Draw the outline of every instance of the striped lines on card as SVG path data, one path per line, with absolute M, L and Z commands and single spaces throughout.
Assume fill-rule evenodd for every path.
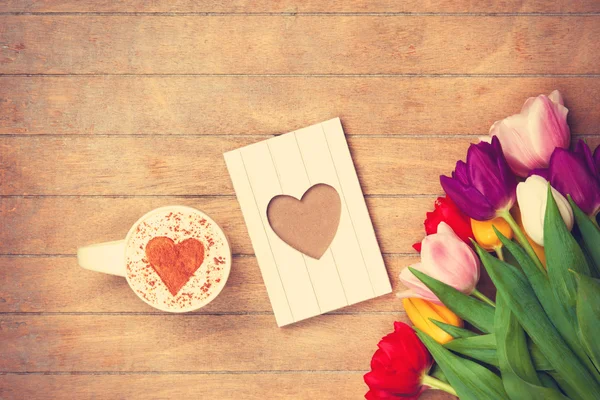
M 282 326 L 392 292 L 390 283 L 340 121 L 337 118 L 225 153 L 225 159 L 272 305 L 278 326 Z M 283 194 L 292 196 L 298 199 L 312 186 L 321 183 L 327 184 L 335 188 L 341 198 L 341 214 L 338 230 L 329 248 L 318 261 L 294 249 L 280 239 L 271 228 L 267 216 L 267 207 L 273 197 Z

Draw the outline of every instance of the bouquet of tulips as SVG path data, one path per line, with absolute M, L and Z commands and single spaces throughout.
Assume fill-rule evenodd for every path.
M 396 321 L 393 332 L 381 339 L 365 380 L 370 389 L 365 398 L 370 399 L 417 399 L 423 391 L 431 388 L 445 391 L 466 400 L 523 399 L 566 399 L 585 400 L 600 399 L 600 340 L 594 335 L 600 335 L 600 231 L 597 219 L 600 208 L 600 145 L 593 153 L 585 142 L 580 139 L 570 151 L 570 133 L 566 119 L 568 111 L 559 92 L 528 99 L 519 113 L 492 124 L 489 137 L 469 146 L 466 162 L 458 161 L 451 176 L 441 176 L 440 180 L 446 196 L 437 199 L 434 211 L 427 214 L 425 225 L 427 236 L 413 247 L 422 254 L 420 262 L 403 270 L 399 279 L 409 289 L 399 294 L 414 328 Z M 495 287 L 495 295 L 482 293 L 477 288 L 482 264 Z

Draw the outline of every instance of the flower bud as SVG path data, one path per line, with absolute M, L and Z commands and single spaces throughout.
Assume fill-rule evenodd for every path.
M 513 232 L 508 223 L 501 217 L 494 218 L 496 219 L 485 221 L 478 221 L 471 219 L 471 226 L 475 239 L 480 246 L 486 250 L 490 251 L 503 246 L 493 228 L 494 227 L 510 240 L 513 236 Z
M 533 241 L 542 246 L 544 243 L 544 222 L 546 210 L 548 191 L 548 181 L 542 177 L 537 175 L 532 175 L 525 181 L 518 184 L 517 189 L 517 199 L 521 213 L 523 225 L 527 234 Z M 561 215 L 568 229 L 571 230 L 574 222 L 574 218 L 572 210 L 566 198 L 553 188 L 551 188 L 552 194 L 556 202 Z
M 411 322 L 418 328 L 430 336 L 440 344 L 445 344 L 454 338 L 432 322 L 429 318 L 451 325 L 459 327 L 463 327 L 463 321 L 447 307 L 440 305 L 418 298 L 405 298 L 403 301 L 403 306 Z

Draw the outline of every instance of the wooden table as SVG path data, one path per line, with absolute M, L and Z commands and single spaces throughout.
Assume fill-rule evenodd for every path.
M 441 1 L 436 5 L 418 0 L 338 1 L 307 0 L 255 1 L 130 0 L 120 2 L 84 0 L 3 0 L 0 7 L 0 399 L 360 399 L 366 391 L 362 378 L 380 337 L 391 330 L 393 321 L 407 319 L 393 294 L 283 328 L 277 328 L 247 233 L 222 157 L 222 152 L 340 115 L 395 290 L 401 288 L 396 277 L 402 268 L 418 260 L 410 245 L 422 237 L 422 220 L 441 191 L 438 180 L 496 120 L 517 112 L 525 98 L 560 88 L 566 100 L 572 132 L 595 145 L 600 142 L 600 2 L 563 0 Z M 222 295 L 201 311 L 185 315 L 169 315 L 152 310 L 137 298 L 123 279 L 82 270 L 76 265 L 77 246 L 122 238 L 135 220 L 151 208 L 178 203 L 201 208 L 214 217 L 229 234 L 235 255 L 231 277 Z M 449 399 L 442 394 L 429 393 L 423 399 Z

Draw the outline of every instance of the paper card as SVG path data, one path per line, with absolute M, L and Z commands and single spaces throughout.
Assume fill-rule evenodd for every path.
M 278 326 L 283 326 L 391 292 L 391 286 L 339 118 L 337 118 L 225 153 L 225 159 L 275 315 Z

